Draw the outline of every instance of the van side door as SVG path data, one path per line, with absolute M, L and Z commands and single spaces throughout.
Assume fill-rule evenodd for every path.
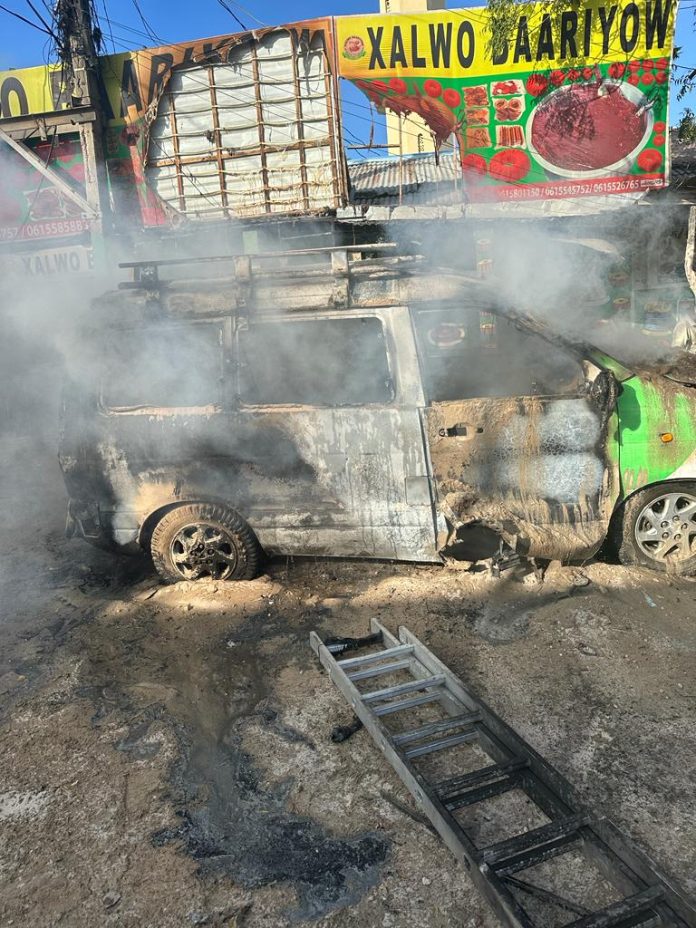
M 420 419 L 423 400 L 416 350 L 408 310 L 405 306 L 371 310 L 347 310 L 276 314 L 268 311 L 240 321 L 236 333 L 237 395 L 230 427 L 243 437 L 234 493 L 236 506 L 253 527 L 265 549 L 269 552 L 431 561 L 438 560 L 428 470 Z
M 588 370 L 580 358 L 503 317 L 473 306 L 414 310 L 414 320 L 426 396 L 423 420 L 440 515 L 447 521 L 450 543 L 463 526 L 479 523 L 490 527 L 520 553 L 554 559 L 574 559 L 594 554 L 605 537 L 619 490 L 617 458 L 617 418 L 611 405 L 593 397 L 587 381 Z

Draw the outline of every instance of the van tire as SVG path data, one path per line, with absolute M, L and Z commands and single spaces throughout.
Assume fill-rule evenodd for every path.
M 678 549 L 676 545 L 674 554 L 664 558 L 649 555 L 646 551 L 650 546 L 658 546 L 662 537 L 662 531 L 652 540 L 640 543 L 635 532 L 650 525 L 650 518 L 645 516 L 648 507 L 656 507 L 651 512 L 660 514 L 669 501 L 677 505 L 676 511 L 684 505 L 678 499 L 696 501 L 696 483 L 676 481 L 653 486 L 632 495 L 616 514 L 612 528 L 612 538 L 620 563 L 627 565 L 640 565 L 654 570 L 688 576 L 696 574 L 696 553 L 690 556 L 677 557 Z M 672 518 L 661 520 L 652 519 L 658 531 L 663 528 L 662 521 L 668 521 L 664 532 L 672 536 Z M 693 537 L 692 521 L 696 518 L 696 514 L 692 519 L 685 516 L 680 524 L 689 524 L 688 536 Z M 677 534 L 684 529 L 676 528 Z
M 261 556 L 261 549 L 251 528 L 239 514 L 221 504 L 197 503 L 178 507 L 166 513 L 153 529 L 150 545 L 153 564 L 165 583 L 173 583 L 205 577 L 221 580 L 250 580 L 257 574 Z

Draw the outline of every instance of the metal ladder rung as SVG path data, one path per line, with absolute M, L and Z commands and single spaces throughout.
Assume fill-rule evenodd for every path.
M 377 716 L 382 716 L 406 710 L 430 703 L 439 701 L 440 697 L 439 693 L 425 693 L 425 694 L 396 702 L 374 707 L 372 711 Z
M 407 758 L 411 759 L 426 755 L 441 750 L 474 740 L 478 738 L 478 733 L 474 728 L 467 731 L 408 749 L 404 753 Z
M 402 660 L 373 667 L 363 670 L 357 670 L 347 674 L 352 681 L 357 681 L 402 670 L 407 669 L 411 666 L 411 660 Z
M 445 800 L 444 804 L 450 812 L 460 808 L 478 803 L 517 788 L 523 771 L 513 771 L 478 787 L 470 788 Z
M 580 807 L 569 783 L 481 700 L 406 628 L 399 628 L 398 638 L 373 618 L 368 636 L 360 639 L 340 638 L 324 642 L 315 630 L 310 634 L 310 645 L 345 698 L 450 849 L 469 867 L 471 876 L 507 928 L 532 928 L 539 924 L 516 897 L 519 892 L 538 899 L 541 916 L 541 904 L 563 910 L 573 921 L 564 928 L 655 928 L 655 924 L 696 928 L 696 905 L 611 823 Z M 480 848 L 464 820 L 455 810 L 516 790 L 522 791 L 547 815 L 546 824 L 515 835 L 525 826 L 513 812 L 507 819 L 501 840 Z M 535 867 L 560 857 L 572 871 L 590 864 L 597 857 L 603 877 L 618 889 L 614 900 L 593 913 L 591 900 L 566 899 L 535 881 Z M 473 758 L 458 750 L 442 757 L 442 767 L 449 771 L 438 783 L 412 759 L 475 739 L 490 756 L 487 766 L 468 770 Z M 351 678 L 368 679 L 406 666 L 410 667 L 409 682 L 361 694 Z M 429 722 L 415 713 L 395 730 L 380 717 L 430 704 L 436 709 Z M 341 661 L 335 656 L 349 648 L 366 647 L 374 643 L 390 645 L 384 650 Z M 578 884 L 586 897 L 591 895 L 592 885 Z
M 440 799 L 444 800 L 459 793 L 464 789 L 468 788 L 509 773 L 526 768 L 528 762 L 521 760 L 516 760 L 506 764 L 494 764 L 438 782 L 434 787 Z
M 482 862 L 494 867 L 498 864 L 503 864 L 505 860 L 517 854 L 555 838 L 569 836 L 582 827 L 590 824 L 592 820 L 590 816 L 582 814 L 562 818 L 510 838 L 485 847 L 480 851 Z
M 413 653 L 414 649 L 414 645 L 402 645 L 358 657 L 344 659 L 337 661 L 338 665 L 343 669 L 359 666 L 366 666 L 384 659 Z
M 553 858 L 569 852 L 582 842 L 582 838 L 578 832 L 573 832 L 549 840 L 531 849 L 518 853 L 499 861 L 492 868 L 499 877 L 507 876 L 537 865 Z
M 664 899 L 664 892 L 659 886 L 653 886 L 612 904 L 601 910 L 580 918 L 568 924 L 565 928 L 615 928 L 638 925 L 657 915 L 652 910 L 655 905 Z
M 417 741 L 429 735 L 444 731 L 480 720 L 480 712 L 470 712 L 441 720 L 427 724 L 419 728 L 397 734 L 393 736 L 393 740 L 396 745 L 402 745 L 413 741 Z
M 414 680 L 383 689 L 377 690 L 362 694 L 361 698 L 364 703 L 371 703 L 377 701 L 387 700 L 400 695 L 420 690 L 421 689 L 427 689 L 442 685 L 446 679 L 444 675 L 435 675 L 430 677 Z

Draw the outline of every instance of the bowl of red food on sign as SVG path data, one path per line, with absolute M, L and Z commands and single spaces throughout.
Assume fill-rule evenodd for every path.
M 596 178 L 626 173 L 632 168 L 651 135 L 655 118 L 649 100 L 638 87 L 620 81 L 598 80 L 592 82 L 564 85 L 552 91 L 535 108 L 527 124 L 527 147 L 547 173 L 566 178 Z

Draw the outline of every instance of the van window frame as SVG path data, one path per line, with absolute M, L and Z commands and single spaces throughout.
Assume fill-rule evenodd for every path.
M 126 416 L 147 416 L 156 415 L 161 417 L 188 416 L 207 416 L 223 412 L 229 404 L 227 400 L 228 392 L 226 384 L 229 364 L 232 329 L 232 316 L 227 315 L 211 317 L 180 318 L 173 321 L 168 319 L 160 326 L 159 331 L 176 329 L 189 330 L 194 326 L 207 326 L 217 328 L 219 337 L 218 352 L 219 374 L 217 380 L 217 400 L 208 404 L 181 405 L 138 404 L 118 406 L 105 402 L 105 385 L 106 371 L 102 372 L 98 379 L 97 402 L 98 410 L 101 415 L 114 418 Z M 157 325 L 149 323 L 108 329 L 109 343 L 121 336 L 132 336 L 148 330 L 157 331 Z M 104 351 L 108 358 L 108 346 Z
M 418 320 L 424 313 L 451 310 L 464 310 L 469 312 L 488 313 L 518 329 L 527 336 L 539 339 L 548 345 L 561 351 L 575 360 L 583 375 L 586 376 L 585 365 L 588 357 L 579 348 L 565 342 L 561 343 L 552 338 L 548 338 L 532 326 L 525 325 L 524 320 L 508 314 L 495 307 L 479 302 L 473 303 L 445 301 L 433 304 L 422 303 L 411 306 L 410 314 L 416 347 L 426 407 L 440 404 L 475 401 L 487 401 L 511 399 L 542 398 L 547 399 L 581 397 L 585 394 L 580 389 L 575 392 L 549 393 L 505 393 L 498 395 L 489 394 L 460 396 L 448 399 L 432 398 L 430 388 L 430 377 L 427 366 L 428 360 L 424 355 L 422 348 L 422 338 Z
M 250 317 L 239 319 L 234 333 L 231 363 L 234 369 L 235 408 L 242 410 L 295 410 L 299 409 L 346 410 L 354 409 L 394 407 L 398 404 L 399 394 L 399 386 L 396 374 L 398 367 L 394 362 L 395 350 L 389 324 L 381 312 L 369 311 L 357 307 L 349 309 L 312 312 L 306 310 L 281 314 L 274 312 L 259 312 Z M 256 403 L 245 402 L 242 396 L 242 359 L 239 342 L 240 334 L 254 326 L 283 323 L 289 325 L 301 322 L 309 322 L 318 323 L 330 321 L 341 321 L 349 319 L 375 319 L 380 324 L 386 360 L 390 398 L 372 402 L 342 403 L 318 403 L 314 402 Z

